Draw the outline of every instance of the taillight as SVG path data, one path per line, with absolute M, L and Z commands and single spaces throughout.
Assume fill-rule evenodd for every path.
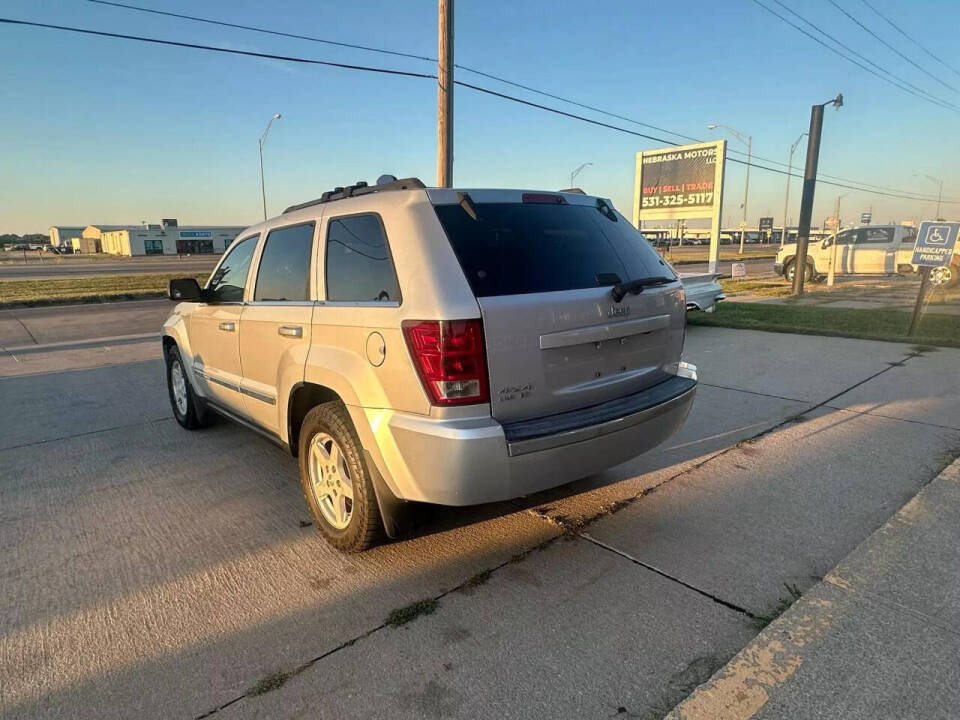
M 489 402 L 489 392 L 482 324 L 480 319 L 449 321 L 428 321 L 410 320 L 402 322 L 402 327 L 409 351 L 422 383 L 434 405 L 446 406 Z

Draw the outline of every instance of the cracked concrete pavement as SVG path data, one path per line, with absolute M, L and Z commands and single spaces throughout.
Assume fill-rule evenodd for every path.
M 738 652 L 757 632 L 754 616 L 773 609 L 789 582 L 808 589 L 917 492 L 960 447 L 955 349 L 914 355 L 906 345 L 691 327 L 686 355 L 701 367 L 701 388 L 686 427 L 661 448 L 616 468 L 538 496 L 489 507 L 437 512 L 414 538 L 348 557 L 332 552 L 313 531 L 297 484 L 295 462 L 271 444 L 227 422 L 200 433 L 186 433 L 170 419 L 157 341 L 49 350 L 0 363 L 0 398 L 6 411 L 0 421 L 0 567 L 4 590 L 0 624 L 0 717 L 293 717 L 662 716 Z M 440 598 L 435 612 L 395 629 L 382 625 L 389 611 L 425 598 Z M 275 690 L 247 695 L 264 677 Z

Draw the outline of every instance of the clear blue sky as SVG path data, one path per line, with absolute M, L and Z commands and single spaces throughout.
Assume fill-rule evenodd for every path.
M 0 25 L 0 153 L 4 168 L 0 185 L 0 232 L 38 232 L 53 224 L 124 223 L 178 216 L 182 223 L 246 224 L 257 221 L 261 211 L 256 139 L 273 112 L 281 112 L 265 148 L 269 212 L 312 198 L 329 188 L 388 172 L 435 182 L 435 82 L 368 74 Z M 698 138 L 710 139 L 707 123 L 725 123 L 753 135 L 755 154 L 785 161 L 789 144 L 808 127 L 810 105 L 844 92 L 846 107 L 826 114 L 820 171 L 877 184 L 935 193 L 934 183 L 912 176 L 919 171 L 945 179 L 945 195 L 960 197 L 959 113 L 930 106 L 844 62 L 747 0 L 674 3 L 546 0 L 457 0 L 456 61 Z M 563 188 L 573 167 L 592 161 L 577 181 L 588 192 L 608 196 L 629 217 L 635 152 L 658 144 L 458 89 L 456 97 L 456 185 Z M 130 0 L 135 4 L 427 55 L 436 53 L 436 3 L 432 0 L 321 2 L 314 0 L 206 0 Z M 170 19 L 72 0 L 7 0 L 0 4 L 0 16 L 315 58 L 433 72 L 432 64 Z M 960 94 L 938 85 L 847 20 L 825 0 L 782 0 L 863 54 L 932 93 L 960 105 Z M 929 36 L 932 48 L 956 67 L 960 6 L 955 0 L 871 0 L 914 36 Z M 872 204 L 876 221 L 933 215 L 933 205 L 855 193 L 842 200 L 845 220 Z M 938 65 L 883 24 L 860 0 L 837 1 L 918 62 L 960 90 L 960 76 Z M 750 217 L 782 215 L 784 177 L 754 170 L 751 177 Z M 729 165 L 725 195 L 725 223 L 737 224 L 743 188 L 743 167 Z M 819 186 L 814 218 L 816 224 L 831 212 L 838 189 Z M 459 78 L 538 100 L 492 81 L 461 73 Z M 800 199 L 798 181 L 794 182 L 790 214 L 795 220 Z M 960 205 L 946 205 L 944 215 L 960 216 Z M 802 144 L 794 163 L 804 162 Z

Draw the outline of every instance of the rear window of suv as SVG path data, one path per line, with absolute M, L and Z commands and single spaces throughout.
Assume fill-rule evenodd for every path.
M 673 273 L 638 231 L 614 210 L 605 215 L 597 207 L 560 204 L 530 203 L 473 203 L 477 219 L 473 219 L 464 208 L 456 204 L 435 206 L 436 212 L 475 295 L 481 297 L 562 291 L 610 285 L 640 277 L 659 276 L 675 277 Z

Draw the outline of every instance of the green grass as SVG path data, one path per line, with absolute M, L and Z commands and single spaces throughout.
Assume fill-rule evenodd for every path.
M 927 314 L 922 319 L 916 335 L 907 337 L 910 319 L 910 312 L 887 309 L 870 310 L 829 308 L 815 306 L 729 302 L 719 304 L 715 312 L 690 314 L 687 319 L 691 325 L 727 327 L 789 333 L 848 337 L 960 348 L 960 316 Z
M 32 279 L 0 281 L 0 307 L 49 305 L 71 303 L 102 302 L 160 297 L 166 297 L 169 279 L 185 276 L 181 274 L 108 275 L 79 278 Z M 196 275 L 199 282 L 204 283 L 208 274 Z
M 730 296 L 742 293 L 748 293 L 759 296 L 768 297 L 786 297 L 792 293 L 792 286 L 781 279 L 774 280 L 770 279 L 742 280 L 720 279 L 720 283 L 725 293 Z

